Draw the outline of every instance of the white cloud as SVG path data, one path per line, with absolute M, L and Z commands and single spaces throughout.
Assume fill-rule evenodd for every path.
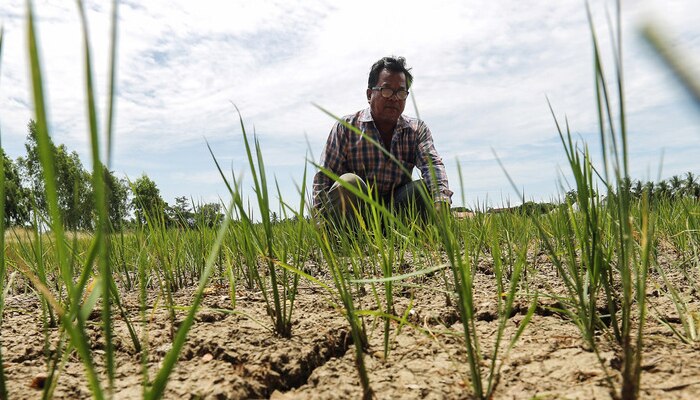
M 117 117 L 113 168 L 130 174 L 154 171 L 165 196 L 224 194 L 204 145 L 203 136 L 215 143 L 233 143 L 217 155 L 228 158 L 236 168 L 244 168 L 238 117 L 231 103 L 238 105 L 250 132 L 254 130 L 263 137 L 265 160 L 280 179 L 302 174 L 306 135 L 317 158 L 333 121 L 310 104 L 314 102 L 341 116 L 365 106 L 364 89 L 370 64 L 384 54 L 405 55 L 416 76 L 414 91 L 421 116 L 429 124 L 446 163 L 461 159 L 469 199 L 510 190 L 489 150 L 494 147 L 506 163 L 517 164 L 519 182 L 530 185 L 544 197 L 556 194 L 557 161 L 558 137 L 544 97 L 549 96 L 558 117 L 567 116 L 573 131 L 592 141 L 591 148 L 597 150 L 591 43 L 584 6 L 580 1 L 563 1 L 538 4 L 517 1 L 369 2 L 202 1 L 197 2 L 156 0 L 120 2 Z M 632 152 L 648 161 L 665 146 L 667 161 L 674 151 L 672 171 L 697 170 L 688 148 L 698 150 L 698 120 L 681 104 L 688 99 L 635 35 L 638 24 L 651 16 L 664 22 L 677 46 L 690 54 L 700 54 L 700 30 L 696 21 L 700 5 L 691 0 L 623 3 L 625 84 Z M 82 49 L 78 15 L 74 3 L 48 0 L 36 4 L 54 140 L 87 155 Z M 24 0 L 9 0 L 0 5 L 0 17 L 6 32 L 0 79 L 0 120 L 4 146 L 20 155 L 31 111 L 25 49 Z M 108 71 L 110 7 L 99 1 L 87 1 L 97 91 L 103 117 Z M 605 10 L 615 13 L 611 1 L 590 1 L 607 72 L 613 73 Z M 453 182 L 457 182 L 455 166 L 447 165 Z M 413 114 L 413 104 L 409 102 L 406 113 Z M 192 155 L 184 164 L 183 154 Z

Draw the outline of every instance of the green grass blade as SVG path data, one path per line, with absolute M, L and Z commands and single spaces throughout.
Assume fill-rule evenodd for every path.
M 228 179 L 223 172 L 217 159 L 213 152 L 213 151 L 208 141 L 205 139 L 206 144 L 209 151 L 220 175 L 222 178 L 229 192 L 233 195 L 234 191 L 230 184 Z
M 700 107 L 700 79 L 698 79 L 697 72 L 688 61 L 688 58 L 681 54 L 675 47 L 673 42 L 657 24 L 649 22 L 642 26 L 641 32 L 644 39 L 654 50 L 661 58 L 664 63 L 674 74 L 682 86 L 686 90 L 693 100 L 696 106 Z
M 109 248 L 107 238 L 109 227 L 104 179 L 104 168 L 100 158 L 99 139 L 95 95 L 93 84 L 92 62 L 87 20 L 82 0 L 77 0 L 83 36 L 85 77 L 86 81 L 86 96 L 93 167 L 92 185 L 93 189 L 94 202 L 97 213 L 96 229 L 95 231 L 98 256 L 98 263 L 101 279 L 102 308 L 101 313 L 103 328 L 103 333 L 105 337 L 105 360 L 110 389 L 113 387 L 115 372 L 114 350 L 112 326 L 112 294 L 111 289 L 113 281 L 109 256 Z
M 109 74 L 108 100 L 106 130 L 106 163 L 107 169 L 111 169 L 112 144 L 113 140 L 114 117 L 116 85 L 117 46 L 118 28 L 118 0 L 112 1 L 112 13 L 110 47 Z
M 69 300 L 74 294 L 73 277 L 72 268 L 67 256 L 66 244 L 60 210 L 58 205 L 56 185 L 56 178 L 54 170 L 53 145 L 48 133 L 48 123 L 44 98 L 43 81 L 41 70 L 41 64 L 38 49 L 32 0 L 27 1 L 28 40 L 32 87 L 37 127 L 37 142 L 39 150 L 50 217 L 50 225 L 56 241 L 56 252 L 63 282 L 67 289 Z M 61 315 L 61 322 L 68 333 L 85 366 L 88 381 L 94 397 L 98 399 L 105 398 L 94 366 L 88 342 L 77 311 L 79 309 L 78 304 L 69 304 L 72 312 Z M 77 326 L 73 324 L 72 315 L 78 316 Z
M 32 86 L 37 128 L 37 141 L 41 166 L 43 171 L 46 194 L 50 217 L 50 225 L 58 244 L 56 250 L 62 277 L 69 293 L 73 293 L 72 280 L 72 275 L 67 258 L 65 246 L 65 237 L 57 197 L 55 167 L 52 151 L 53 146 L 48 133 L 48 124 L 44 98 L 43 80 L 41 70 L 41 62 L 39 58 L 32 1 L 27 0 L 28 28 L 28 40 L 31 72 L 32 78 Z
M 335 294 L 332 288 L 325 283 L 319 279 L 293 266 L 278 260 L 274 260 L 275 264 L 293 273 L 302 277 L 326 290 L 330 294 Z M 338 308 L 338 305 L 334 302 L 330 300 L 330 304 L 335 308 Z

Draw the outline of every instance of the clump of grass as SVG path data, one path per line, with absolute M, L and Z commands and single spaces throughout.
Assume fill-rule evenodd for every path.
M 169 377 L 173 370 L 183 346 L 184 346 L 189 330 L 193 324 L 195 316 L 201 302 L 204 291 L 215 266 L 222 243 L 226 235 L 231 219 L 230 211 L 228 211 L 224 221 L 218 230 L 217 236 L 207 259 L 206 264 L 199 281 L 197 289 L 187 314 L 180 326 L 174 339 L 171 348 L 166 355 L 161 368 L 158 372 L 151 385 L 150 389 L 146 389 L 144 398 L 148 400 L 158 399 L 162 397 Z
M 476 223 L 479 227 L 475 230 L 477 237 L 461 237 L 464 233 L 460 228 L 458 223 L 446 209 L 436 213 L 433 209 L 432 217 L 443 244 L 452 272 L 458 299 L 458 308 L 463 331 L 468 364 L 470 371 L 470 384 L 475 398 L 487 399 L 492 397 L 500 377 L 501 360 L 499 354 L 507 323 L 520 292 L 520 281 L 525 270 L 529 237 L 525 236 L 521 243 L 517 243 L 519 249 L 517 257 L 513 258 L 508 275 L 510 283 L 506 284 L 506 274 L 501 257 L 501 242 L 493 222 L 481 215 L 477 217 Z M 474 299 L 474 279 L 481 251 L 487 247 L 489 248 L 494 260 L 494 271 L 497 282 L 498 293 L 496 293 L 499 321 L 493 350 L 488 358 L 491 360 L 487 371 L 481 371 L 484 358 L 477 329 Z M 529 322 L 536 308 L 536 295 L 524 318 L 510 340 L 504 358 L 514 346 Z M 459 179 L 462 180 L 461 169 L 458 164 Z M 507 240 L 508 247 L 512 248 L 515 244 Z
M 694 275 L 700 265 L 698 254 L 700 247 L 699 203 L 695 199 L 685 199 L 674 200 L 673 204 L 666 202 L 656 206 L 659 236 L 664 235 L 670 242 L 681 256 L 681 259 L 666 266 L 657 261 L 655 263 L 656 270 L 662 279 L 663 285 L 657 286 L 660 291 L 664 291 L 675 307 L 681 326 L 680 330 L 675 327 L 664 318 L 659 318 L 660 322 L 667 326 L 676 336 L 686 343 L 690 344 L 700 340 L 700 311 L 690 305 L 685 292 L 699 290 L 700 286 Z M 680 273 L 683 278 L 683 287 L 674 283 L 667 271 L 674 271 Z
M 257 138 L 254 139 L 254 152 L 250 145 L 243 120 L 239 112 L 239 120 L 242 130 L 248 163 L 252 176 L 255 194 L 260 212 L 260 223 L 262 227 L 261 233 L 253 221 L 253 217 L 245 205 L 238 182 L 234 179 L 233 186 L 230 185 L 210 147 L 208 147 L 217 167 L 233 198 L 232 204 L 241 220 L 240 233 L 246 238 L 252 239 L 255 248 L 247 247 L 247 253 L 246 260 L 255 264 L 249 266 L 252 277 L 260 289 L 272 319 L 275 332 L 280 335 L 286 337 L 291 337 L 293 304 L 297 289 L 298 279 L 293 278 L 290 284 L 287 274 L 283 273 L 280 281 L 275 263 L 278 259 L 277 254 L 281 249 L 282 254 L 288 254 L 289 242 L 280 239 L 273 233 L 271 217 L 270 200 L 267 181 L 261 149 Z M 266 265 L 269 278 L 269 286 L 258 270 L 256 255 L 260 255 Z M 268 295 L 268 287 L 272 294 L 272 299 Z
M 395 281 L 409 276 L 394 277 L 397 237 L 401 237 L 405 240 L 415 236 L 405 222 L 416 218 L 400 218 L 377 199 L 371 189 L 366 192 L 340 179 L 338 175 L 320 165 L 313 163 L 316 168 L 341 186 L 348 192 L 359 199 L 362 207 L 353 207 L 349 216 L 314 215 L 321 227 L 315 231 L 315 239 L 331 274 L 336 292 L 343 306 L 345 316 L 350 326 L 355 350 L 355 363 L 363 390 L 363 398 L 368 399 L 373 397 L 374 393 L 371 387 L 364 361 L 364 355 L 368 348 L 367 334 L 364 323 L 359 315 L 371 315 L 384 319 L 383 334 L 384 359 L 388 358 L 390 345 L 390 324 L 392 320 L 401 319 L 395 316 L 393 291 Z M 383 287 L 384 300 L 384 312 L 367 313 L 357 308 L 354 295 L 364 293 L 364 284 L 370 284 L 377 304 L 381 303 L 376 285 L 380 283 Z M 317 107 L 323 112 L 375 146 L 397 165 L 401 167 L 407 176 L 412 175 L 396 158 L 374 139 L 318 105 Z M 372 267 L 379 265 L 382 278 L 364 279 L 365 275 L 376 271 L 368 271 L 365 260 L 370 259 Z
M 104 398 L 104 393 L 96 371 L 84 327 L 84 320 L 81 313 L 80 301 L 88 274 L 88 269 L 84 270 L 77 286 L 73 282 L 73 269 L 69 259 L 68 249 L 58 205 L 56 190 L 56 179 L 54 171 L 54 162 L 51 150 L 43 91 L 43 82 L 38 51 L 33 9 L 32 2 L 28 0 L 27 7 L 28 31 L 32 89 L 35 108 L 37 127 L 37 141 L 43 175 L 50 220 L 49 224 L 55 238 L 57 259 L 62 281 L 67 293 L 66 310 L 54 300 L 49 302 L 55 307 L 62 325 L 84 364 L 90 387 L 94 397 L 100 399 Z M 48 289 L 44 289 L 44 296 L 53 298 Z
M 86 18 L 82 1 L 77 2 L 82 27 L 85 59 L 86 103 L 93 165 L 92 184 L 97 215 L 95 233 L 89 239 L 88 249 L 78 249 L 82 240 L 75 234 L 71 243 L 64 230 L 57 198 L 55 169 L 43 92 L 43 84 L 32 2 L 27 1 L 27 12 L 31 79 L 37 126 L 37 142 L 48 207 L 48 217 L 40 221 L 35 207 L 33 240 L 18 240 L 19 257 L 23 259 L 16 266 L 28 279 L 47 305 L 49 319 L 55 314 L 60 324 L 59 337 L 54 356 L 48 360 L 49 378 L 44 391 L 44 398 L 50 398 L 59 372 L 71 352 L 75 350 L 83 364 L 92 396 L 97 399 L 110 398 L 115 374 L 113 338 L 113 319 L 117 311 L 125 321 L 135 350 L 142 355 L 145 399 L 161 398 L 168 380 L 181 351 L 201 300 L 204 289 L 219 257 L 219 249 L 228 229 L 229 213 L 221 225 L 204 264 L 197 264 L 190 271 L 179 264 L 180 258 L 164 261 L 163 287 L 170 289 L 174 285 L 184 285 L 187 273 L 199 278 L 199 285 L 187 314 L 174 337 L 173 344 L 152 382 L 148 382 L 147 349 L 142 346 L 148 340 L 140 341 L 122 305 L 113 273 L 120 271 L 113 268 L 114 258 L 111 253 L 110 228 L 107 213 L 104 174 L 105 168 L 100 157 L 100 142 L 92 75 L 92 64 Z M 142 307 L 141 315 L 145 324 L 146 292 L 153 270 L 147 266 L 149 253 L 143 251 L 143 245 L 154 247 L 156 252 L 162 254 L 171 243 L 167 237 L 165 225 L 153 215 L 146 230 L 141 229 L 134 232 L 130 250 L 125 243 L 123 232 L 118 232 L 123 253 L 138 248 L 136 259 Z M 105 350 L 104 355 L 107 391 L 97 371 L 95 358 L 85 326 L 89 314 L 99 303 L 101 307 L 101 323 Z M 108 159 L 111 152 L 115 74 L 117 3 L 113 2 L 109 101 L 106 133 Z M 50 229 L 52 240 L 52 252 L 45 251 L 39 227 L 45 223 Z M 47 268 L 51 264 L 59 271 L 54 283 L 48 283 Z M 126 257 L 122 254 L 125 281 L 131 286 L 131 277 L 125 267 Z M 0 262 L 0 281 L 4 281 L 4 257 Z M 7 397 L 3 381 L 0 385 L 0 397 Z M 203 248 L 189 251 L 202 258 Z M 174 305 L 171 298 L 168 307 L 172 312 Z M 93 267 L 97 263 L 97 275 L 93 275 Z M 183 240 L 176 234 L 173 240 Z
M 500 318 L 496 345 L 491 356 L 492 361 L 487 378 L 480 369 L 483 360 L 476 331 L 473 297 L 473 280 L 479 251 L 484 247 L 486 230 L 479 230 L 481 237 L 475 242 L 469 238 L 463 238 L 457 224 L 451 217 L 449 207 L 444 207 L 438 212 L 431 208 L 430 215 L 431 224 L 423 232 L 426 236 L 412 233 L 417 225 L 416 215 L 410 211 L 400 218 L 373 198 L 371 191 L 367 193 L 341 180 L 333 173 L 316 164 L 319 170 L 357 197 L 365 205 L 363 210 L 355 210 L 354 227 L 343 226 L 347 221 L 326 220 L 325 223 L 331 227 L 328 231 L 339 235 L 338 243 L 340 250 L 334 252 L 328 244 L 328 236 L 320 236 L 325 260 L 332 273 L 336 289 L 340 294 L 353 334 L 356 350 L 356 363 L 365 395 L 371 392 L 363 361 L 364 330 L 362 325 L 355 315 L 372 315 L 384 318 L 384 357 L 388 357 L 388 344 L 389 322 L 395 320 L 405 323 L 405 318 L 396 317 L 393 307 L 393 283 L 411 277 L 441 270 L 442 266 L 425 269 L 398 276 L 394 275 L 394 260 L 396 255 L 397 238 L 407 243 L 414 240 L 423 241 L 433 237 L 442 243 L 452 268 L 455 285 L 459 298 L 459 308 L 463 323 L 465 340 L 472 377 L 471 382 L 474 393 L 479 398 L 489 398 L 496 386 L 500 370 L 499 352 L 508 317 L 512 312 L 515 299 L 519 291 L 519 284 L 526 261 L 527 245 L 522 246 L 516 261 L 510 265 L 510 285 L 506 288 L 504 284 L 504 269 L 497 265 L 499 281 L 498 305 Z M 358 284 L 370 284 L 377 299 L 375 284 L 383 284 L 386 308 L 384 312 L 361 311 L 356 309 L 348 282 Z M 382 278 L 357 279 L 358 272 L 366 273 L 359 265 L 367 253 L 367 247 L 360 247 L 359 243 L 370 245 L 369 259 L 380 266 Z M 527 325 L 535 310 L 533 302 L 518 330 L 512 337 L 508 349 L 512 348 Z M 370 142 L 374 140 L 326 111 L 321 109 L 354 132 Z M 338 262 L 338 254 L 350 253 L 348 263 Z M 374 143 L 394 162 L 399 162 L 378 143 Z M 344 265 L 352 264 L 355 279 L 349 280 L 350 273 Z M 427 192 L 422 194 L 424 201 L 430 202 Z M 500 301 L 502 293 L 506 301 Z M 437 235 L 432 235 L 433 230 L 437 230 Z M 462 249 L 467 255 L 463 257 Z
M 363 390 L 363 399 L 369 399 L 373 398 L 373 394 L 364 360 L 364 353 L 368 347 L 368 342 L 366 332 L 355 307 L 350 279 L 351 275 L 347 268 L 346 264 L 342 263 L 334 253 L 333 245 L 326 234 L 316 232 L 316 240 L 323 254 L 329 270 L 332 276 L 333 282 L 345 311 L 345 316 L 351 328 L 351 334 L 355 350 L 355 363 Z
M 644 323 L 646 314 L 645 299 L 653 230 L 653 222 L 649 208 L 648 195 L 642 198 L 639 225 L 633 218 L 633 204 L 629 190 L 627 138 L 623 84 L 619 2 L 617 2 L 617 35 L 613 35 L 615 51 L 616 85 L 619 104 L 619 121 L 614 122 L 611 97 L 602 64 L 594 27 L 588 5 L 587 10 L 594 52 L 595 81 L 597 108 L 603 163 L 599 170 L 594 167 L 587 146 L 582 150 L 573 142 L 567 121 L 565 134 L 552 110 L 552 114 L 576 184 L 576 202 L 580 211 L 575 211 L 571 202 L 550 217 L 552 232 L 547 231 L 538 220 L 534 220 L 549 256 L 557 269 L 567 291 L 567 296 L 558 296 L 559 302 L 567 308 L 563 310 L 576 324 L 585 342 L 595 353 L 604 371 L 611 390 L 617 391 L 599 351 L 599 330 L 606 330 L 609 324 L 615 340 L 621 349 L 622 362 L 622 383 L 618 394 L 624 399 L 636 399 L 639 394 Z M 607 306 L 607 313 L 603 314 L 597 307 L 597 299 L 602 295 Z M 603 202 L 598 191 L 597 180 L 607 193 L 607 202 Z M 562 258 L 557 248 L 565 249 Z M 635 234 L 639 234 L 639 244 L 635 240 Z

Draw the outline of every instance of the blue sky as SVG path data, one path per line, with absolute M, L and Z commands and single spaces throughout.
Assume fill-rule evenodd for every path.
M 222 166 L 244 176 L 244 188 L 249 187 L 239 122 L 233 104 L 238 105 L 248 130 L 258 134 L 269 173 L 276 175 L 286 201 L 294 203 L 308 153 L 318 158 L 333 121 L 311 104 L 317 103 L 338 115 L 349 114 L 366 106 L 365 90 L 369 66 L 380 57 L 391 54 L 405 56 L 416 78 L 412 90 L 421 117 L 429 125 L 448 170 L 456 206 L 463 204 L 460 194 L 464 190 L 466 206 L 487 202 L 494 206 L 517 197 L 494 158 L 493 148 L 528 199 L 546 200 L 558 197 L 560 176 L 566 161 L 544 96 L 548 96 L 559 118 L 566 115 L 574 133 L 587 142 L 596 157 L 599 153 L 593 83 L 592 50 L 583 1 L 524 2 L 515 0 L 499 1 L 386 2 L 352 1 L 124 1 L 120 6 L 117 111 L 115 149 L 111 166 L 119 175 L 135 178 L 145 172 L 157 183 L 165 200 L 172 203 L 176 196 L 193 197 L 197 202 L 229 198 L 205 145 L 208 140 Z M 623 45 L 632 178 L 656 179 L 661 167 L 661 178 L 690 171 L 700 175 L 700 114 L 670 75 L 639 38 L 638 27 L 650 19 L 662 25 L 700 77 L 700 4 L 695 0 L 647 1 L 623 3 Z M 89 168 L 81 41 L 78 16 L 74 1 L 35 1 L 53 140 L 77 151 Z M 24 0 L 4 0 L 0 6 L 0 22 L 6 30 L 0 73 L 0 125 L 3 145 L 12 157 L 22 155 L 27 122 L 33 115 L 27 77 Z M 107 69 L 110 1 L 86 1 L 101 111 L 104 117 Z M 608 67 L 612 73 L 605 9 L 614 10 L 613 1 L 590 1 Z M 407 102 L 406 114 L 415 115 L 413 101 Z M 457 173 L 458 161 L 464 177 L 460 183 Z

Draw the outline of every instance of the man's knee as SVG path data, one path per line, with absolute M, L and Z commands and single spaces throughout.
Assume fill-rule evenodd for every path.
M 353 173 L 345 173 L 340 176 L 338 181 L 334 182 L 331 188 L 331 190 L 338 187 L 342 187 L 341 181 L 348 184 L 350 186 L 357 187 L 361 189 L 366 188 L 366 185 L 363 179 L 357 175 Z
M 350 187 L 357 188 L 360 192 L 365 193 L 367 192 L 367 186 L 363 179 L 354 173 L 345 173 L 339 177 L 338 181 L 334 182 L 329 191 L 329 198 L 332 208 L 344 214 L 352 213 L 359 206 L 360 198 L 357 193 L 347 188 Z
M 407 183 L 396 191 L 393 204 L 394 208 L 401 211 L 412 213 L 423 214 L 427 214 L 427 208 L 432 204 L 432 200 L 424 180 L 420 179 Z

